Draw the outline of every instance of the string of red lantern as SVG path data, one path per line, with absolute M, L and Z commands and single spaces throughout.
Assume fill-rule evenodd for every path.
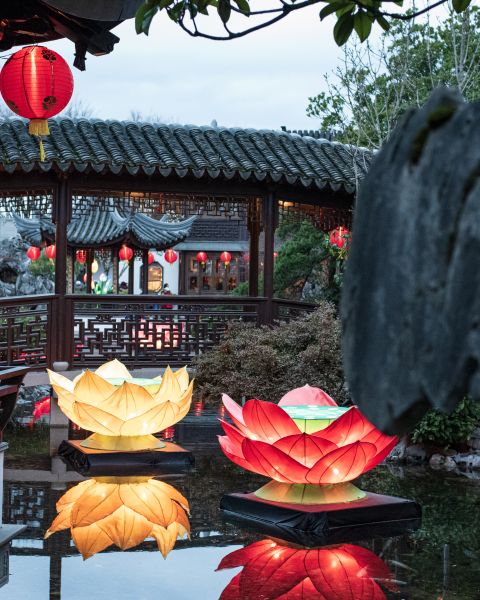
M 34 246 L 31 246 L 27 251 L 27 256 L 31 261 L 35 261 L 39 259 L 40 257 L 41 252 L 39 248 Z
M 208 260 L 208 256 L 206 252 L 204 251 L 199 251 L 196 256 L 198 262 L 204 264 Z
M 17 114 L 29 120 L 29 134 L 39 137 L 40 155 L 40 160 L 44 161 L 45 155 L 41 136 L 49 136 L 48 118 L 55 116 L 65 108 L 73 95 L 73 76 L 67 63 L 58 53 L 43 46 L 27 46 L 14 53 L 6 62 L 0 74 L 0 91 L 4 100 L 10 109 Z
M 167 263 L 172 264 L 177 261 L 177 254 L 173 249 L 169 249 L 165 251 L 164 257 Z
M 45 255 L 46 255 L 48 259 L 53 260 L 56 258 L 56 246 L 57 245 L 53 244 L 48 246 L 45 248 Z
M 84 265 L 87 259 L 87 254 L 86 250 L 81 250 L 81 249 L 76 251 L 76 261 L 80 264 Z
M 118 255 L 119 255 L 120 260 L 128 262 L 133 258 L 134 253 L 132 249 L 126 245 L 124 244 L 119 251 Z
M 230 264 L 232 256 L 231 255 L 228 251 L 223 251 L 220 256 L 220 260 L 227 266 Z
M 150 265 L 154 263 L 155 261 L 155 257 L 153 253 L 149 251 L 148 254 L 148 265 Z

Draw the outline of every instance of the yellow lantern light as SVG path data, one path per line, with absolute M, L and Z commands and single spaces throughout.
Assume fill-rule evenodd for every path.
M 173 425 L 184 417 L 188 412 L 191 404 L 193 384 L 185 367 L 174 372 L 167 366 L 164 375 L 153 379 L 133 378 L 126 367 L 116 359 L 103 365 L 93 372 L 88 369 L 72 381 L 62 375 L 48 370 L 50 382 L 58 397 L 58 405 L 68 418 L 82 428 L 95 433 L 81 443 L 83 447 L 105 450 L 122 451 L 133 451 L 162 448 L 164 444 L 152 435 Z
M 98 272 L 99 266 L 98 262 L 95 258 L 91 264 L 91 270 L 92 274 L 96 274 Z
M 58 514 L 45 534 L 45 538 L 61 530 L 70 529 L 74 543 L 84 559 L 88 558 L 114 544 L 123 550 L 136 546 L 149 537 L 155 538 L 164 559 L 173 548 L 178 536 L 190 536 L 189 511 L 188 501 L 172 486 L 160 481 L 146 477 L 105 477 L 84 481 L 73 487 L 61 497 L 56 506 Z

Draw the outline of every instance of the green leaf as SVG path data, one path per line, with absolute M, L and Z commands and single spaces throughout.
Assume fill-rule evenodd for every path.
M 376 20 L 380 26 L 381 26 L 384 31 L 388 31 L 390 28 L 390 24 L 383 16 L 378 14 L 377 16 L 376 14 Z
M 334 28 L 334 38 L 338 46 L 344 45 L 348 40 L 353 30 L 354 24 L 354 20 L 353 15 L 349 14 L 343 14 L 337 21 Z
M 230 18 L 231 14 L 231 8 L 230 1 L 228 0 L 218 0 L 218 5 L 217 10 L 222 22 L 226 24 Z
M 156 5 L 152 7 L 150 2 L 145 2 L 137 11 L 135 18 L 135 29 L 137 34 L 145 33 L 145 35 L 148 35 L 151 22 L 153 18 L 157 12 L 158 8 Z
M 234 0 L 235 3 L 240 11 L 242 11 L 245 15 L 249 16 L 250 14 L 250 9 L 249 2 L 246 0 Z
M 348 4 L 353 8 L 354 4 L 349 1 L 345 0 L 334 0 L 328 4 L 319 12 L 320 20 L 322 20 L 331 14 L 340 10 Z
M 452 0 L 452 5 L 455 11 L 455 12 L 460 13 L 467 9 L 469 5 L 470 5 L 472 0 Z
M 362 11 L 358 11 L 354 16 L 354 28 L 361 42 L 365 41 L 369 37 L 371 30 L 372 26 L 372 22 L 369 16 L 366 12 Z

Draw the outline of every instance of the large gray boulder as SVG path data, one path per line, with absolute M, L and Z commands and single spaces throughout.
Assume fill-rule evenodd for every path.
M 466 104 L 456 92 L 438 88 L 423 108 L 409 113 L 380 152 L 361 187 L 355 213 L 353 238 L 343 290 L 342 315 L 344 326 L 344 364 L 351 395 L 364 412 L 378 427 L 388 432 L 400 432 L 411 428 L 430 406 L 450 411 L 465 394 L 480 398 L 480 103 Z

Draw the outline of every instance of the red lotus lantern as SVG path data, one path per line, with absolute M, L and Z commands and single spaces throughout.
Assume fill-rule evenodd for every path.
M 167 263 L 172 264 L 176 262 L 177 258 L 177 254 L 173 249 L 169 249 L 165 251 L 164 257 Z
M 155 261 L 155 257 L 153 253 L 152 252 L 148 252 L 148 257 L 147 262 L 148 260 L 148 265 L 150 265 L 154 263 Z
M 120 260 L 129 262 L 133 257 L 134 253 L 132 249 L 126 245 L 123 245 L 119 251 L 119 256 Z
M 394 576 L 384 561 L 368 549 L 352 544 L 346 544 L 320 548 L 309 548 L 295 547 L 269 539 L 264 539 L 232 552 L 223 558 L 217 570 L 243 567 L 220 595 L 220 600 L 234 600 L 260 598 L 267 598 L 271 600 L 301 599 L 318 600 L 387 600 L 382 586 L 393 593 L 398 593 L 398 587 L 394 582 Z
M 34 246 L 31 246 L 27 251 L 27 256 L 31 261 L 35 261 L 39 259 L 40 257 L 41 252 L 39 248 Z
M 294 503 L 314 502 L 320 504 L 324 503 L 349 502 L 364 498 L 366 494 L 349 482 L 374 467 L 386 457 L 396 444 L 397 438 L 382 434 L 361 414 L 357 407 L 339 407 L 331 397 L 318 388 L 306 386 L 289 391 L 280 401 L 279 405 L 259 400 L 249 400 L 242 408 L 225 394 L 223 403 L 234 425 L 220 420 L 226 435 L 219 438 L 222 449 L 228 458 L 242 467 L 273 479 L 254 493 L 264 500 Z
M 80 264 L 84 265 L 87 259 L 87 254 L 86 250 L 77 250 L 76 253 L 76 261 Z
M 227 251 L 223 251 L 220 256 L 220 260 L 227 266 L 230 264 L 231 260 L 231 254 Z
M 198 262 L 202 264 L 205 264 L 208 259 L 208 256 L 206 252 L 205 251 L 201 251 L 197 253 L 196 257 Z
M 348 245 L 350 238 L 350 231 L 344 227 L 340 226 L 330 232 L 329 240 L 332 245 L 336 246 L 340 249 Z
M 29 133 L 36 136 L 45 136 L 49 134 L 49 128 L 47 119 L 54 116 L 63 110 L 70 100 L 73 93 L 73 76 L 67 63 L 58 53 L 43 46 L 27 46 L 17 51 L 8 59 L 0 73 L 0 91 L 6 103 L 12 111 L 21 116 L 30 120 L 29 127 Z M 40 137 L 40 159 L 44 160 L 43 144 Z
M 56 258 L 56 246 L 57 245 L 53 244 L 48 246 L 45 248 L 45 255 L 46 255 L 48 259 L 53 260 Z

